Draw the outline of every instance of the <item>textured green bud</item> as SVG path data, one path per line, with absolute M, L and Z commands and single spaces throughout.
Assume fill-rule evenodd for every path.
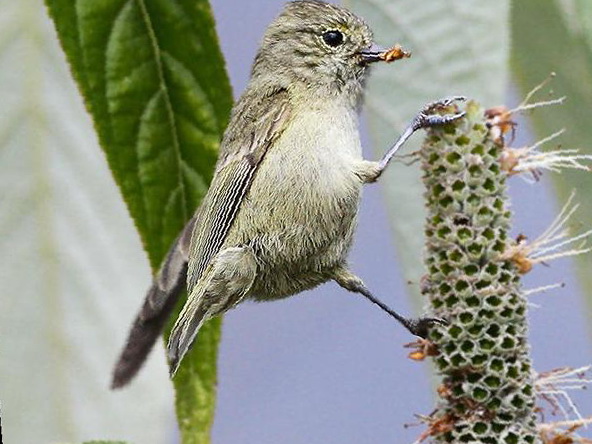
M 508 238 L 510 218 L 506 188 L 507 173 L 502 171 L 500 160 L 503 147 L 492 137 L 482 107 L 471 101 L 466 108 L 466 117 L 452 124 L 431 129 L 421 152 L 423 175 L 428 213 L 425 229 L 427 250 L 426 259 L 427 273 L 421 289 L 429 299 L 433 314 L 449 321 L 449 326 L 437 326 L 431 330 L 430 339 L 439 351 L 434 361 L 443 378 L 437 411 L 432 417 L 430 434 L 436 442 L 456 443 L 529 444 L 537 442 L 534 383 L 527 341 L 526 299 L 521 291 L 519 271 L 514 262 L 503 253 L 516 242 Z

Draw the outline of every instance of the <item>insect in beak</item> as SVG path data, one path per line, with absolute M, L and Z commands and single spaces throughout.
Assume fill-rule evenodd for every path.
M 384 61 L 388 63 L 405 58 L 410 58 L 411 53 L 403 49 L 399 44 L 389 49 L 383 48 L 373 43 L 370 47 L 359 52 L 361 59 L 361 64 L 368 64 L 380 61 Z

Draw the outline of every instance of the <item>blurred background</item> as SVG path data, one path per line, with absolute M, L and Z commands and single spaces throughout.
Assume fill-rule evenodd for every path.
M 160 343 L 134 384 L 116 393 L 108 390 L 111 368 L 152 277 L 138 236 L 108 169 L 41 0 L 0 0 L 0 258 L 0 402 L 6 443 L 75 442 L 92 439 L 119 439 L 140 443 L 176 443 L 177 438 L 171 388 Z M 402 345 L 414 339 L 371 303 L 330 283 L 287 300 L 268 304 L 245 303 L 225 317 L 220 351 L 218 400 L 213 443 L 260 444 L 412 442 L 423 430 L 414 415 L 432 412 L 434 381 L 429 363 L 411 361 Z M 553 69 L 559 79 L 548 88 L 562 96 L 564 81 L 579 105 L 592 80 L 582 68 L 572 80 L 572 67 L 562 61 L 563 39 L 573 38 L 585 54 L 587 22 L 578 23 L 583 2 L 564 0 L 526 1 L 517 3 L 454 0 L 423 2 L 350 0 L 346 4 L 366 18 L 382 45 L 400 43 L 415 53 L 410 60 L 375 69 L 362 124 L 366 158 L 378 159 L 405 124 L 427 101 L 452 94 L 464 94 L 482 101 L 485 106 L 515 105 Z M 407 234 L 422 231 L 414 221 L 421 212 L 416 167 L 399 164 L 377 185 L 366 187 L 351 266 L 381 300 L 404 313 L 420 315 L 423 302 L 408 296 L 417 292 L 420 239 Z M 541 372 L 564 366 L 579 367 L 592 363 L 590 313 L 585 300 L 592 301 L 592 288 L 577 276 L 574 261 L 568 259 L 537 267 L 524 278 L 525 289 L 561 282 L 566 286 L 533 297 L 529 321 L 534 367 Z M 543 232 L 564 204 L 566 190 L 580 185 L 577 198 L 585 207 L 573 220 L 578 231 L 590 228 L 590 178 L 583 173 L 567 171 L 559 178 L 547 173 L 534 185 L 515 177 L 510 180 L 515 236 L 522 232 L 532 238 Z M 283 2 L 272 0 L 241 2 L 214 0 L 212 5 L 235 96 L 246 87 L 251 63 L 266 25 L 280 12 Z M 544 47 L 552 62 L 530 73 L 517 50 L 531 51 L 537 39 L 520 20 L 526 16 L 539 28 L 554 30 L 560 20 L 558 48 Z M 568 118 L 571 112 L 586 120 L 591 108 L 572 109 L 544 109 L 536 112 L 556 121 L 545 136 L 563 127 L 578 134 L 586 126 Z M 543 121 L 520 119 L 515 146 L 532 144 Z M 592 415 L 592 396 L 579 392 L 571 394 L 582 415 Z M 534 16 L 528 8 L 560 8 L 562 15 Z M 578 142 L 568 138 L 565 146 L 592 152 L 592 143 L 566 146 Z M 552 180 L 565 180 L 559 188 Z

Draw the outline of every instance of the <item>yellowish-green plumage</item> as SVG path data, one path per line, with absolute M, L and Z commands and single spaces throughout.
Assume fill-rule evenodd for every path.
M 286 297 L 343 275 L 347 269 L 346 259 L 352 240 L 364 175 L 359 173 L 369 166 L 362 158 L 359 138 L 357 109 L 360 101 L 367 64 L 361 60 L 360 52 L 372 45 L 371 32 L 364 22 L 343 8 L 314 1 L 291 2 L 268 30 L 256 59 L 250 84 L 234 111 L 222 144 L 222 154 L 210 191 L 197 215 L 189 257 L 188 286 L 189 298 L 171 334 L 168 346 L 172 374 L 192 342 L 203 321 L 227 310 L 245 298 L 268 300 Z M 340 31 L 344 41 L 335 47 L 323 41 L 323 34 L 331 30 Z
M 373 46 L 371 31 L 365 22 L 344 8 L 313 0 L 289 2 L 278 18 L 269 26 L 255 60 L 249 86 L 235 106 L 221 145 L 220 156 L 211 186 L 200 208 L 172 248 L 149 293 L 143 308 L 135 322 L 115 372 L 113 386 L 118 387 L 128 382 L 138 370 L 172 308 L 180 287 L 180 277 L 187 275 L 188 299 L 172 330 L 167 349 L 173 375 L 204 321 L 231 308 L 246 298 L 263 301 L 284 298 L 333 279 L 344 288 L 361 293 L 388 311 L 414 333 L 423 332 L 427 324 L 405 319 L 374 299 L 358 278 L 348 271 L 347 258 L 355 227 L 362 185 L 377 179 L 398 147 L 413 131 L 429 123 L 425 114 L 410 127 L 381 162 L 363 161 L 358 129 L 358 113 L 369 63 L 381 60 Z
M 335 270 L 346 265 L 346 256 L 350 247 L 355 226 L 362 183 L 357 171 L 362 160 L 356 113 L 338 98 L 330 102 L 308 102 L 302 109 L 294 108 L 294 117 L 287 123 L 283 133 L 266 155 L 257 172 L 247 198 L 243 204 L 228 238 L 229 244 L 245 244 L 253 249 L 260 264 L 258 275 L 248 296 L 261 300 L 281 298 L 312 287 L 332 278 Z

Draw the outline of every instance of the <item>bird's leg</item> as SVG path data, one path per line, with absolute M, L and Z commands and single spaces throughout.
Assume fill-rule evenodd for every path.
M 394 310 L 389 307 L 373 295 L 360 279 L 347 270 L 341 269 L 335 273 L 333 278 L 340 286 L 352 292 L 359 293 L 375 304 L 399 322 L 410 332 L 414 335 L 426 339 L 429 332 L 429 330 L 434 324 L 447 325 L 445 320 L 437 318 L 426 318 L 412 319 L 404 317 Z
M 450 106 L 456 101 L 462 101 L 467 100 L 462 96 L 456 96 L 439 100 L 428 104 L 417 114 L 409 125 L 405 129 L 401 135 L 379 162 L 372 162 L 364 161 L 359 174 L 365 182 L 373 182 L 377 180 L 386 168 L 395 154 L 411 136 L 416 131 L 420 129 L 450 123 L 464 116 L 465 112 L 443 115 L 433 114 L 433 111 Z

